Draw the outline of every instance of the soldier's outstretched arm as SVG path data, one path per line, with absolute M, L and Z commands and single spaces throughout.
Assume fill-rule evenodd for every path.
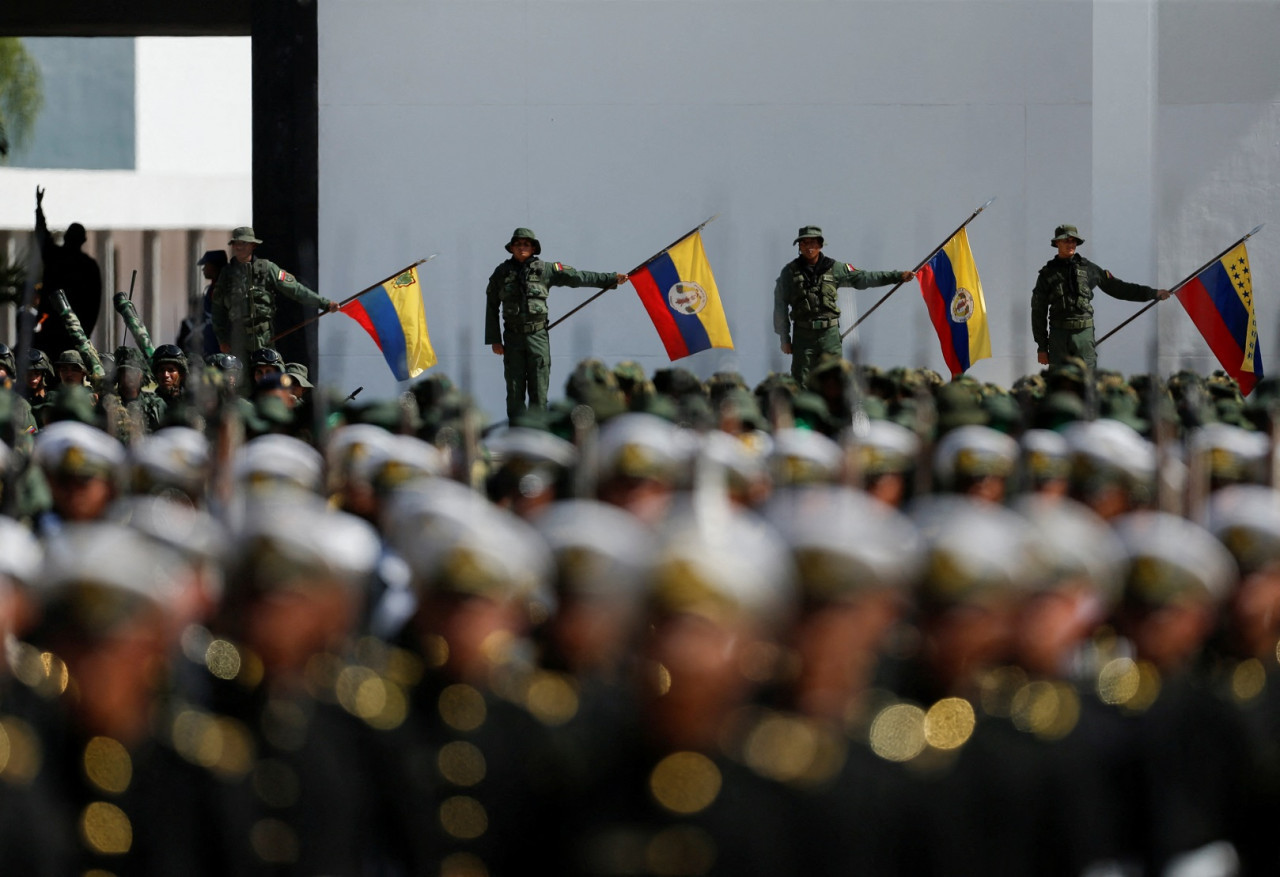
M 849 263 L 836 263 L 833 269 L 837 284 L 843 287 L 852 287 L 858 289 L 890 285 L 909 280 L 913 276 L 910 271 L 900 270 L 878 271 L 868 271 L 857 269 Z
M 613 272 L 601 272 L 581 271 L 570 266 L 558 262 L 552 263 L 547 286 L 558 286 L 576 288 L 585 286 L 603 289 L 610 289 L 627 282 L 627 275 Z
M 1160 293 L 1164 292 L 1164 298 L 1168 297 L 1168 290 L 1158 290 L 1152 287 L 1120 280 L 1110 272 L 1090 263 L 1090 279 L 1105 293 L 1115 298 L 1128 301 L 1141 302 L 1151 301 L 1161 297 Z

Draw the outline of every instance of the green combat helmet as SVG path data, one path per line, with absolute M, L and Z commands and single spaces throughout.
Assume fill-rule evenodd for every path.
M 117 375 L 122 371 L 128 369 L 136 370 L 142 374 L 142 383 L 146 384 L 151 377 L 148 364 L 142 352 L 136 348 L 128 346 L 119 346 L 114 353 L 115 366 Z
M 565 391 L 567 398 L 590 407 L 593 411 L 597 422 L 603 422 L 626 411 L 626 398 L 621 389 L 613 372 L 607 368 L 603 362 L 597 359 L 589 359 L 579 362 L 566 382 Z
M 670 368 L 656 370 L 652 378 L 657 392 L 679 399 L 692 395 L 706 395 L 706 390 L 701 382 L 691 371 L 681 368 Z

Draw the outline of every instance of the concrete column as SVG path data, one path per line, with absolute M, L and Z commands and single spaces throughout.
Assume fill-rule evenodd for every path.
M 95 256 L 99 264 L 103 280 L 103 299 L 100 319 L 91 340 L 100 353 L 113 353 L 118 343 L 119 318 L 116 314 L 112 299 L 118 280 L 118 255 L 113 235 L 109 230 L 96 233 Z

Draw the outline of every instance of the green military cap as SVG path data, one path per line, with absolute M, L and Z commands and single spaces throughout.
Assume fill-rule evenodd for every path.
M 311 389 L 315 386 L 309 381 L 309 371 L 307 366 L 301 363 L 291 362 L 285 364 L 285 374 L 292 376 L 297 382 L 301 386 L 307 389 Z
M 55 366 L 73 366 L 87 371 L 84 360 L 79 351 L 72 349 L 61 352 L 55 362 Z
M 1125 603 L 1139 607 L 1156 607 L 1185 602 L 1214 604 L 1225 598 L 1237 573 L 1232 556 L 1212 534 L 1198 524 L 1168 513 L 1144 511 L 1120 516 L 1112 523 L 1124 547 L 1127 559 L 1124 594 Z
M 12 349 L 6 344 L 0 341 L 0 369 L 11 378 L 16 377 L 16 366 L 15 355 Z
M 755 396 L 744 388 L 735 387 L 721 395 L 717 403 L 717 413 L 722 416 L 728 414 L 738 420 L 746 429 L 762 431 L 768 431 L 769 424 L 763 413 Z
M 808 238 L 815 238 L 819 240 L 821 246 L 824 242 L 823 232 L 821 228 L 815 225 L 807 225 L 802 227 L 798 231 L 797 236 L 793 242 L 793 246 L 797 244 L 802 240 Z
M 1139 400 L 1136 393 L 1126 388 L 1116 388 L 1100 394 L 1099 416 L 1126 424 L 1140 434 L 1145 435 L 1150 434 L 1151 422 L 1141 414 Z
M 784 491 L 775 496 L 764 508 L 764 517 L 779 530 L 789 546 L 796 565 L 801 590 L 807 602 L 824 603 L 843 599 L 867 590 L 912 588 L 921 570 L 922 545 L 915 527 L 904 515 L 860 492 L 843 487 L 818 486 L 801 491 Z
M 1206 515 L 1206 526 L 1222 543 L 1234 557 L 1243 577 L 1270 566 L 1280 559 L 1280 493 L 1269 487 L 1249 484 L 1229 486 L 1215 492 L 1209 502 Z
M 505 245 L 505 249 L 511 253 L 514 242 L 518 239 L 525 239 L 531 241 L 533 245 L 535 255 L 539 255 L 542 249 L 539 241 L 535 233 L 529 227 L 517 227 L 513 232 L 509 242 Z
M 644 369 L 639 363 L 628 360 L 616 364 L 613 369 L 613 373 L 620 387 L 625 390 L 630 390 L 632 386 L 644 383 L 647 379 L 647 375 Z
M 125 448 L 119 441 L 101 430 L 74 420 L 52 423 L 38 434 L 35 447 L 34 460 L 49 476 L 64 476 L 80 478 L 114 478 L 125 461 Z
M 953 381 L 938 388 L 935 395 L 939 432 L 944 433 L 964 426 L 985 425 L 989 423 L 989 416 L 983 409 L 978 387 L 973 382 Z
M 229 243 L 242 242 L 246 242 L 256 244 L 261 244 L 262 242 L 255 234 L 254 229 L 250 226 L 242 226 L 234 229 Z
M 1085 243 L 1084 239 L 1080 237 L 1076 225 L 1064 224 L 1056 227 L 1050 244 L 1056 244 L 1059 240 L 1072 239 L 1076 241 L 1079 246 Z
M 100 417 L 95 408 L 95 399 L 92 391 L 84 385 L 64 384 L 51 395 L 49 404 L 42 412 L 48 423 L 63 421 L 76 421 L 93 426 L 98 425 Z

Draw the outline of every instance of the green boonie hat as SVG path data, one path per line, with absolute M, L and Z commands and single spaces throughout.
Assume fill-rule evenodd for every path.
M 1059 240 L 1068 239 L 1074 239 L 1079 246 L 1085 243 L 1084 239 L 1080 237 L 1076 225 L 1064 224 L 1056 227 L 1051 244 L 1056 244 Z
M 793 242 L 793 245 L 798 244 L 802 239 L 809 238 L 817 238 L 821 243 L 825 243 L 822 229 L 815 225 L 808 225 L 800 228 L 796 238 Z
M 75 350 L 65 350 L 59 356 L 55 363 L 55 366 L 61 366 L 65 365 L 78 367 L 83 370 L 87 370 L 83 358 L 79 352 Z
M 285 374 L 292 376 L 300 386 L 311 390 L 314 386 L 309 380 L 309 371 L 306 365 L 299 363 L 291 363 L 285 364 Z
M 510 254 L 513 245 L 516 240 L 521 238 L 529 240 L 533 243 L 535 256 L 541 254 L 541 245 L 536 235 L 530 228 L 524 227 L 517 227 L 513 232 L 509 241 L 505 248 Z
M 251 226 L 242 226 L 234 229 L 229 243 L 242 242 L 246 242 L 260 245 L 263 241 L 256 237 L 254 230 Z

